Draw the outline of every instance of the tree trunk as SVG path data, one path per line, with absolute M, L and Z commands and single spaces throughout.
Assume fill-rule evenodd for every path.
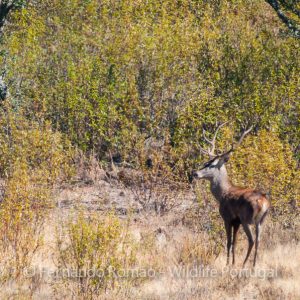
M 289 17 L 288 16 L 285 12 L 286 10 L 290 15 L 295 16 L 295 20 L 296 19 L 300 17 L 300 12 L 295 5 L 291 4 L 284 0 L 278 0 L 280 1 L 274 0 L 265 0 L 275 11 L 281 20 L 289 29 L 293 34 L 295 37 L 300 38 L 300 25 L 293 19 Z

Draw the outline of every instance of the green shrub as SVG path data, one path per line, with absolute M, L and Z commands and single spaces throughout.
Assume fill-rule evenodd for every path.
M 0 113 L 0 178 L 2 186 L 0 197 L 1 202 L 0 209 L 0 234 L 1 266 L 3 270 L 0 281 L 13 280 L 21 281 L 28 280 L 24 274 L 31 265 L 34 255 L 42 244 L 43 236 L 43 227 L 49 208 L 53 208 L 52 191 L 53 185 L 70 177 L 73 173 L 74 168 L 72 163 L 73 151 L 68 141 L 64 140 L 61 134 L 53 132 L 48 123 L 41 125 L 37 123 L 28 121 L 25 117 L 12 111 L 7 103 L 3 103 Z
M 285 213 L 293 213 L 299 209 L 299 200 L 300 193 L 299 186 L 299 172 L 296 161 L 294 160 L 291 148 L 287 142 L 282 142 L 275 131 L 270 131 L 262 130 L 255 136 L 250 136 L 244 140 L 242 145 L 234 154 L 230 166 L 231 174 L 235 182 L 239 184 L 260 188 L 268 194 L 272 202 L 273 210 L 275 215 Z
M 4 182 L 3 187 L 3 196 L 0 207 L 0 231 L 1 273 L 0 282 L 17 280 L 21 282 L 28 279 L 25 274 L 31 266 L 34 255 L 42 244 L 43 236 L 42 231 L 45 217 L 50 204 L 50 197 L 49 189 L 45 186 L 44 182 L 38 182 L 29 175 L 27 165 L 21 162 L 17 162 L 14 167 L 14 170 L 9 179 Z
M 104 291 L 117 287 L 120 279 L 124 286 L 127 281 L 132 279 L 129 277 L 119 278 L 119 275 L 125 274 L 128 267 L 132 266 L 135 261 L 134 245 L 133 245 L 125 227 L 123 227 L 120 220 L 112 214 L 102 218 L 94 214 L 87 216 L 80 212 L 61 228 L 57 237 L 58 255 L 58 268 L 61 272 L 63 281 L 74 296 L 83 296 L 89 299 L 95 298 Z M 73 275 L 66 275 L 67 271 L 71 271 Z
M 31 177 L 37 180 L 42 180 L 46 183 L 51 185 L 60 180 L 63 180 L 70 177 L 74 172 L 72 160 L 74 153 L 70 144 L 60 133 L 53 131 L 46 121 L 42 126 L 35 122 L 29 121 L 20 114 L 13 113 L 8 104 L 4 109 L 0 111 L 0 177 L 9 178 L 13 173 L 16 165 L 20 164 L 25 164 Z
M 150 136 L 156 139 L 166 139 L 169 147 L 168 158 L 177 161 L 182 175 L 192 163 L 190 156 L 201 136 L 202 123 L 211 128 L 217 120 L 234 120 L 234 126 L 237 131 L 247 122 L 256 123 L 260 129 L 279 128 L 279 135 L 283 141 L 286 135 L 297 157 L 299 140 L 299 107 L 298 100 L 299 40 L 280 34 L 278 29 L 282 25 L 265 1 L 162 1 L 145 2 L 129 0 L 113 3 L 109 1 L 69 1 L 55 0 L 50 3 L 40 2 L 14 13 L 10 23 L 7 27 L 3 45 L 7 51 L 6 68 L 12 97 L 11 102 L 16 110 L 23 109 L 28 117 L 35 120 L 48 120 L 54 129 L 67 134 L 71 141 L 85 151 L 93 151 L 101 159 L 108 159 L 111 153 L 119 153 L 125 161 L 138 165 L 136 158 L 145 150 L 144 140 Z

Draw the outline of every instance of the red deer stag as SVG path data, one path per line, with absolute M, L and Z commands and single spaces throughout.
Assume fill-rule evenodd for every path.
M 248 259 L 254 244 L 252 233 L 249 225 L 254 224 L 256 229 L 255 250 L 253 266 L 255 266 L 262 224 L 267 214 L 270 207 L 270 203 L 263 192 L 249 188 L 243 188 L 233 185 L 228 177 L 225 165 L 234 151 L 241 143 L 246 134 L 250 132 L 252 127 L 244 131 L 237 143 L 231 147 L 229 151 L 219 155 L 215 155 L 215 145 L 217 134 L 220 128 L 227 123 L 222 123 L 216 130 L 211 141 L 206 135 L 205 130 L 203 130 L 204 139 L 210 144 L 211 148 L 207 151 L 201 148 L 201 152 L 209 155 L 210 159 L 200 170 L 193 173 L 194 178 L 199 179 L 206 179 L 210 181 L 210 188 L 213 195 L 219 203 L 219 211 L 224 221 L 227 238 L 227 264 L 229 264 L 230 252 L 232 247 L 232 264 L 235 264 L 235 250 L 237 234 L 241 224 L 248 238 L 248 250 L 242 267 L 244 267 Z

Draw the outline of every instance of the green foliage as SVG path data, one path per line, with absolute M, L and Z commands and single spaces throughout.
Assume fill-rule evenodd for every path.
M 300 38 L 300 6 L 299 1 L 287 0 L 289 1 L 283 0 L 266 0 L 276 12 L 278 16 L 296 38 Z
M 292 148 L 299 149 L 299 105 L 298 100 L 299 74 L 299 41 L 279 34 L 278 27 L 280 23 L 269 5 L 261 1 L 225 1 L 221 2 L 203 1 L 154 1 L 148 2 L 127 0 L 119 2 L 103 1 L 67 1 L 56 0 L 49 3 L 43 2 L 15 13 L 5 39 L 5 46 L 10 56 L 7 61 L 8 75 L 11 82 L 12 101 L 15 109 L 24 109 L 30 118 L 49 120 L 54 128 L 68 134 L 69 138 L 84 150 L 93 150 L 101 158 L 109 158 L 109 152 L 120 153 L 124 161 L 137 163 L 136 159 L 144 147 L 144 140 L 148 136 L 159 139 L 165 137 L 172 150 L 168 155 L 176 160 L 185 159 L 195 150 L 195 144 L 199 141 L 202 124 L 212 126 L 216 120 L 234 120 L 236 130 L 250 122 L 262 128 L 280 127 L 280 138 L 288 135 Z M 186 170 L 188 164 L 181 167 Z
M 38 123 L 29 121 L 21 115 L 16 114 L 11 111 L 8 105 L 0 112 L 0 176 L 6 178 L 10 178 L 21 163 L 25 166 L 29 174 L 38 182 L 49 185 L 52 185 L 59 180 L 63 180 L 71 176 L 73 172 L 72 158 L 74 153 L 67 139 L 63 138 L 61 134 L 53 131 L 47 122 L 41 126 Z
M 0 112 L 0 175 L 1 181 L 0 230 L 1 236 L 0 240 L 1 260 L 1 282 L 8 280 L 26 281 L 26 272 L 31 265 L 33 257 L 42 244 L 42 235 L 43 225 L 49 209 L 53 204 L 51 197 L 51 187 L 56 183 L 69 177 L 73 171 L 71 160 L 73 152 L 68 142 L 64 140 L 61 134 L 55 133 L 47 123 L 41 126 L 34 122 L 29 121 L 21 115 L 14 113 L 6 102 Z
M 288 143 L 280 141 L 277 133 L 273 131 L 269 131 L 261 130 L 257 136 L 250 136 L 245 140 L 243 144 L 234 155 L 231 167 L 232 176 L 238 183 L 259 188 L 263 190 L 269 195 L 275 214 L 290 213 L 294 213 L 299 207 L 299 198 L 300 194 L 299 183 L 299 171 L 293 158 L 293 154 Z
M 125 281 L 131 279 L 126 276 L 126 268 L 132 266 L 135 261 L 135 257 L 134 246 L 128 234 L 118 218 L 111 214 L 101 219 L 95 215 L 84 216 L 83 212 L 79 212 L 68 224 L 63 226 L 62 230 L 57 238 L 57 243 L 59 251 L 59 256 L 58 261 L 61 274 L 65 275 L 63 278 L 67 286 L 75 296 L 83 296 L 89 299 L 93 299 L 102 292 L 117 285 L 119 279 L 125 284 Z M 72 272 L 67 276 L 67 271 Z M 123 274 L 125 278 L 119 278 Z
M 49 190 L 43 185 L 41 181 L 37 181 L 29 172 L 28 167 L 24 162 L 19 161 L 15 163 L 14 171 L 9 179 L 5 181 L 2 187 L 3 196 L 0 208 L 0 216 L 1 220 L 0 227 L 0 231 L 1 269 L 2 271 L 0 279 L 1 282 L 12 280 L 22 281 L 26 280 L 26 273 L 31 266 L 33 256 L 42 244 L 42 230 L 47 210 L 45 210 L 49 205 Z
M 202 129 L 214 130 L 216 122 L 231 120 L 230 127 L 224 129 L 218 142 L 221 147 L 226 148 L 234 132 L 238 132 L 250 123 L 255 125 L 256 133 L 235 157 L 232 171 L 237 181 L 246 185 L 260 186 L 271 193 L 275 205 L 281 203 L 292 203 L 298 194 L 297 165 L 299 158 L 300 131 L 299 80 L 299 40 L 281 34 L 278 28 L 282 25 L 269 5 L 262 1 L 160 1 L 147 2 L 128 0 L 119 2 L 103 1 L 56 1 L 42 2 L 15 12 L 6 32 L 3 46 L 8 53 L 6 62 L 11 96 L 10 103 L 15 113 L 22 114 L 33 124 L 41 124 L 31 137 L 25 137 L 27 131 L 17 130 L 18 125 L 10 125 L 20 136 L 20 148 L 11 146 L 10 134 L 4 133 L 0 168 L 2 175 L 7 174 L 9 167 L 20 156 L 33 166 L 42 161 L 52 181 L 60 175 L 63 150 L 54 146 L 64 144 L 63 138 L 57 131 L 67 135 L 70 140 L 86 152 L 92 151 L 100 159 L 109 159 L 115 154 L 120 155 L 123 161 L 144 169 L 146 161 L 150 156 L 155 169 L 168 176 L 176 175 L 179 180 L 186 179 L 191 169 L 204 160 L 199 154 L 199 146 L 204 144 Z M 37 152 L 26 152 L 31 144 L 36 145 Z M 48 146 L 41 146 L 43 139 Z M 24 148 L 23 140 L 28 141 Z

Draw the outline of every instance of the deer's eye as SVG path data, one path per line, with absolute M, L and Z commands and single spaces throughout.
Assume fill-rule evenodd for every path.
M 211 166 L 211 162 L 208 162 L 204 164 L 203 167 L 204 168 L 210 167 Z

